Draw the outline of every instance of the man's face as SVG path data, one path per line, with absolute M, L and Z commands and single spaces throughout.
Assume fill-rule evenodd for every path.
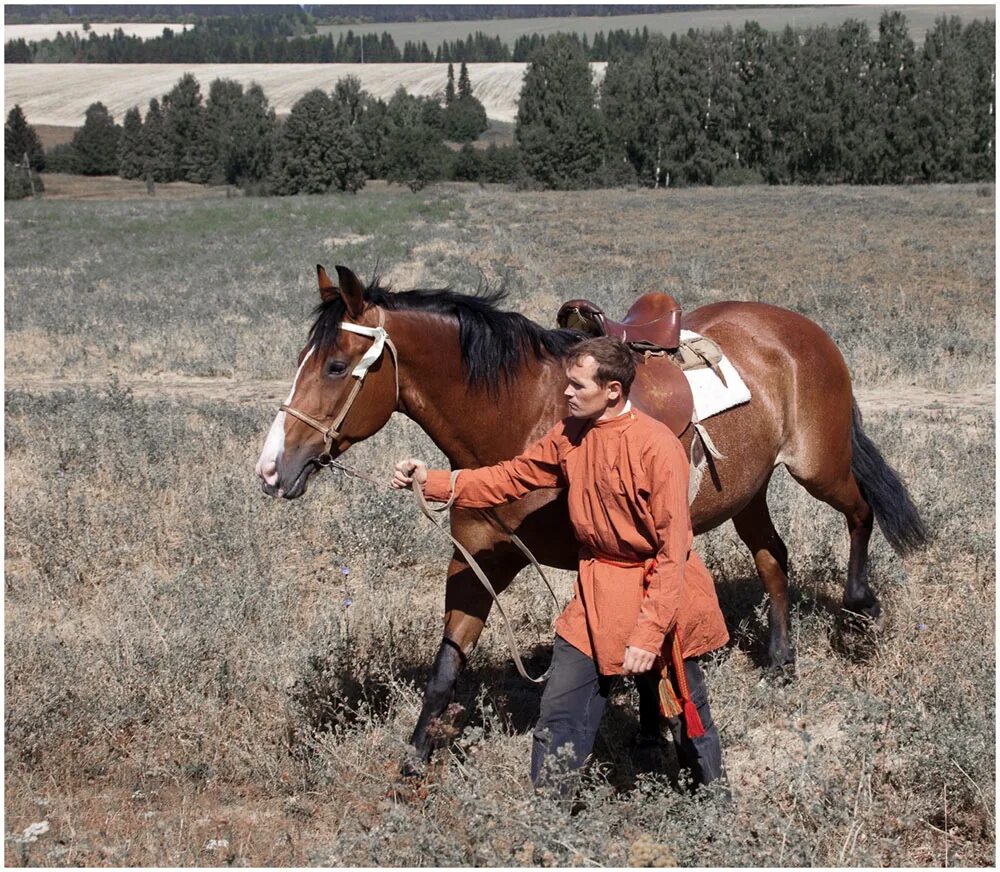
M 595 359 L 589 355 L 572 364 L 566 371 L 568 383 L 565 393 L 570 414 L 574 417 L 582 419 L 597 418 L 604 414 L 608 407 L 617 403 L 622 397 L 622 384 L 617 381 L 612 381 L 602 387 L 596 380 L 598 365 Z

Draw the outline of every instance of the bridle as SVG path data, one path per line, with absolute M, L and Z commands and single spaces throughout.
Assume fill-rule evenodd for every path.
M 382 480 L 344 466 L 333 459 L 332 452 L 333 444 L 340 436 L 340 428 L 350 409 L 360 393 L 366 375 L 371 366 L 381 358 L 387 346 L 393 359 L 396 394 L 394 410 L 399 405 L 399 375 L 398 352 L 384 327 L 385 318 L 384 311 L 380 307 L 378 327 L 367 327 L 341 321 L 340 329 L 372 339 L 372 346 L 355 367 L 351 374 L 356 381 L 346 401 L 330 425 L 326 426 L 318 419 L 284 403 L 278 408 L 320 432 L 324 439 L 324 453 L 315 461 L 318 466 L 335 468 L 356 477 L 381 486 Z M 528 681 L 535 684 L 543 684 L 551 671 L 551 664 L 542 676 L 535 678 L 528 674 L 519 655 L 511 622 L 500 603 L 496 591 L 474 557 L 459 540 L 434 518 L 434 513 L 448 510 L 454 501 L 454 491 L 458 469 L 452 472 L 452 497 L 445 505 L 431 509 L 427 504 L 419 487 L 413 489 L 418 506 L 424 515 L 448 537 L 463 556 L 475 575 L 492 597 L 503 620 L 509 646 L 518 672 Z M 560 602 L 537 560 L 518 537 L 492 509 L 482 510 L 502 529 L 527 558 L 539 574 L 558 608 Z
M 371 366 L 381 358 L 387 346 L 393 360 L 395 380 L 395 410 L 399 402 L 399 376 L 398 353 L 384 326 L 385 314 L 383 309 L 378 308 L 379 322 L 377 327 L 368 327 L 347 322 L 341 322 L 340 329 L 348 332 L 367 337 L 373 340 L 372 346 L 357 364 L 351 374 L 356 380 L 346 401 L 330 425 L 324 426 L 322 421 L 285 403 L 280 405 L 279 410 L 288 414 L 319 431 L 324 439 L 324 451 L 315 462 L 320 466 L 328 466 L 333 462 L 332 451 L 334 442 L 340 438 L 340 429 L 350 409 L 360 393 L 366 375 Z

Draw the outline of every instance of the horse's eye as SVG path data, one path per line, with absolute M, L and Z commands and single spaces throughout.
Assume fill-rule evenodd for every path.
M 326 371 L 328 376 L 339 376 L 345 373 L 347 369 L 347 365 L 342 361 L 336 360 L 332 360 L 327 363 Z

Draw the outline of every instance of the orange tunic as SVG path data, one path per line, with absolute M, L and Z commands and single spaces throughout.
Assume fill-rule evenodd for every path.
M 710 574 L 691 548 L 693 537 L 687 500 L 688 460 L 678 439 L 666 426 L 639 411 L 630 410 L 615 418 L 597 421 L 563 420 L 516 458 L 488 467 L 461 471 L 457 478 L 455 506 L 481 509 L 513 501 L 538 488 L 567 487 L 571 523 L 582 547 L 574 596 L 555 624 L 556 632 L 582 652 L 595 659 L 602 675 L 621 674 L 626 645 L 660 654 L 665 635 L 676 625 L 685 659 L 723 647 L 729 637 Z M 424 491 L 427 500 L 445 501 L 450 496 L 450 474 L 430 469 Z M 655 568 L 649 573 L 641 566 L 617 566 L 607 561 L 635 564 L 655 559 Z

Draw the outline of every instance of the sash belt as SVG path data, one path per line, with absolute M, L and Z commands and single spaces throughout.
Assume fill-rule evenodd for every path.
M 660 674 L 658 685 L 660 715 L 666 718 L 682 716 L 689 738 L 697 738 L 705 734 L 705 730 L 697 709 L 692 700 L 684 666 L 679 629 L 676 624 L 665 636 L 661 651 L 657 658 Z M 593 559 L 600 563 L 621 568 L 643 568 L 643 598 L 648 595 L 647 582 L 657 565 L 654 557 L 643 560 L 628 560 L 598 553 L 586 548 L 580 551 L 580 559 Z M 668 663 L 672 663 L 676 677 L 676 691 L 669 677 Z

